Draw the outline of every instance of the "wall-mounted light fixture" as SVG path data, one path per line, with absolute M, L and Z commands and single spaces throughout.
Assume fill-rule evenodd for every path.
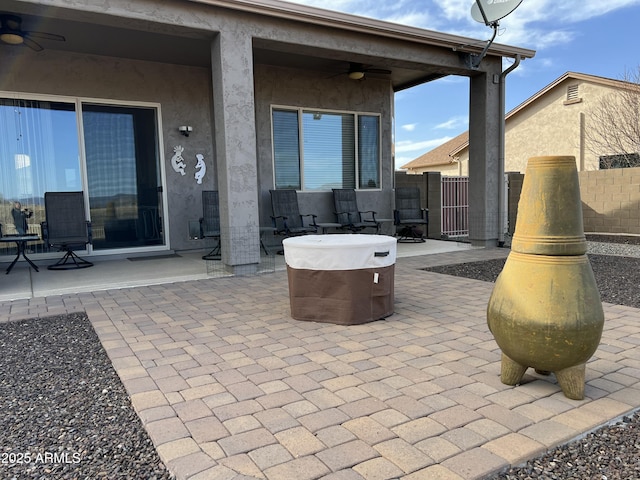
M 180 126 L 178 129 L 180 133 L 186 137 L 188 137 L 191 131 L 192 132 L 194 127 L 185 125 L 184 126 Z

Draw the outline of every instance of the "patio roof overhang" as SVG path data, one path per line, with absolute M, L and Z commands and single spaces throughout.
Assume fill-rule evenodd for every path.
M 426 30 L 413 27 L 276 0 L 191 0 L 179 3 L 190 12 L 184 14 L 190 20 L 212 8 L 251 15 L 252 20 L 263 18 L 272 21 L 288 21 L 293 26 L 320 29 L 328 34 L 336 33 L 377 42 L 392 42 L 402 50 L 406 49 L 414 51 L 411 61 L 399 55 L 384 55 L 344 47 L 340 49 L 288 43 L 274 39 L 254 37 L 254 63 L 317 71 L 327 77 L 344 71 L 352 61 L 391 71 L 388 75 L 367 74 L 390 80 L 393 90 L 398 91 L 449 75 L 473 75 L 475 71 L 458 60 L 447 65 L 431 63 L 428 55 L 423 59 L 415 54 L 421 49 L 440 52 L 440 56 L 458 57 L 479 54 L 485 47 L 486 41 Z M 196 28 L 197 21 L 189 21 L 182 25 L 175 24 L 170 18 L 152 18 L 137 11 L 127 18 L 103 11 L 98 7 L 69 8 L 65 6 L 42 6 L 31 1 L 19 0 L 7 0 L 3 5 L 2 11 L 18 14 L 23 17 L 23 29 L 56 33 L 67 37 L 65 42 L 45 42 L 45 49 L 205 67 L 211 66 L 211 42 L 217 32 L 206 28 L 206 22 L 201 22 L 202 28 Z M 536 53 L 532 50 L 492 43 L 485 54 L 490 57 L 510 57 L 531 58 Z M 15 47 L 0 45 L 0 51 Z M 181 8 L 177 3 L 168 8 Z
M 455 57 L 481 54 L 487 44 L 487 41 L 427 30 L 380 20 L 277 0 L 188 0 L 194 3 L 209 5 L 259 15 L 302 23 L 312 26 L 365 35 L 370 38 L 385 39 L 410 48 L 418 47 L 443 49 Z M 477 69 L 466 66 L 462 68 L 448 68 L 438 65 L 413 61 L 401 61 L 400 56 L 391 58 L 369 57 L 352 52 L 344 51 L 321 52 L 317 50 L 307 49 L 298 44 L 292 45 L 279 44 L 262 40 L 254 41 L 256 62 L 288 67 L 305 68 L 328 72 L 336 72 L 346 62 L 356 62 L 390 70 L 389 78 L 394 90 L 398 91 L 450 75 L 468 75 Z M 494 43 L 486 51 L 486 56 L 532 58 L 536 53 L 532 50 Z

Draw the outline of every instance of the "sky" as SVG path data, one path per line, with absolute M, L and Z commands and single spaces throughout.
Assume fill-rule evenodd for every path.
M 506 77 L 505 112 L 508 112 L 569 71 L 621 80 L 627 72 L 640 70 L 640 43 L 637 38 L 640 25 L 640 0 L 522 0 L 521 4 L 508 16 L 500 20 L 495 43 L 536 50 L 534 58 L 524 60 Z M 396 169 L 443 143 L 468 130 L 468 79 L 464 77 L 446 77 L 446 78 L 399 92 L 395 96 L 396 122 Z M 493 29 L 472 19 L 470 12 L 475 0 L 287 0 L 296 3 L 452 34 L 488 41 L 493 33 Z M 504 70 L 510 66 L 510 58 L 504 65 Z

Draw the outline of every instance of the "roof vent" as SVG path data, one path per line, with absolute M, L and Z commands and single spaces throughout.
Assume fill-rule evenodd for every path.
M 578 83 L 573 85 L 569 85 L 567 88 L 567 92 L 566 99 L 564 103 L 565 105 L 569 104 L 578 103 L 582 101 L 582 100 L 579 96 L 579 87 Z

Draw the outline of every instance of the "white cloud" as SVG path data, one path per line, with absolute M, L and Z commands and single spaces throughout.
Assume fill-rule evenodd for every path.
M 453 117 L 446 121 L 436 125 L 434 128 L 437 129 L 453 129 L 468 125 L 468 117 L 464 116 L 456 116 L 458 117 Z
M 417 125 L 416 123 L 411 123 L 413 124 L 406 124 L 401 126 L 402 129 L 406 131 L 410 132 L 414 131 Z
M 425 12 L 418 12 L 411 11 L 407 12 L 399 12 L 384 18 L 384 20 L 396 23 L 403 25 L 413 26 L 421 28 L 430 28 L 429 26 L 433 21 L 432 17 Z
M 415 142 L 413 141 L 409 141 L 397 142 L 395 146 L 395 151 L 398 153 L 404 153 L 408 152 L 421 151 L 424 153 L 450 140 L 453 137 L 447 136 L 440 138 L 429 140 Z
M 398 19 L 413 19 L 411 23 L 401 22 L 409 25 L 426 28 L 424 24 L 437 22 L 441 28 L 448 30 L 452 28 L 464 28 L 463 24 L 479 26 L 479 31 L 488 27 L 471 19 L 470 12 L 475 0 L 396 0 L 392 2 L 372 2 L 368 0 L 287 0 L 291 2 L 331 10 L 355 14 L 390 21 L 398 21 Z M 517 9 L 501 21 L 501 25 L 524 25 L 536 22 L 546 22 L 551 25 L 579 22 L 597 17 L 619 9 L 640 5 L 640 0 L 526 0 L 521 3 Z
M 443 2 L 429 2 L 433 4 L 433 8 L 438 8 L 441 12 L 443 17 L 447 20 L 463 20 L 470 15 L 470 13 L 473 2 L 468 0 L 448 0 Z

